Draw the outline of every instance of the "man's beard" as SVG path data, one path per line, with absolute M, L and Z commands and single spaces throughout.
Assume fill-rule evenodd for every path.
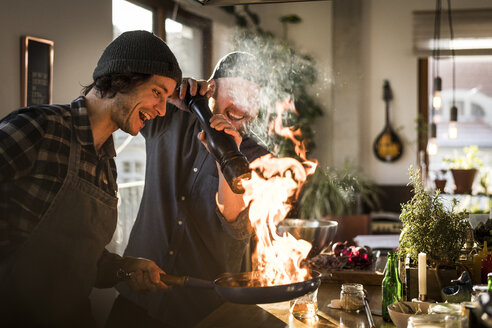
M 247 135 L 249 130 L 250 122 L 249 122 L 245 120 L 237 130 L 239 133 L 241 137 L 243 137 Z M 215 100 L 212 96 L 209 100 L 209 107 L 213 115 L 217 113 L 217 110 L 215 104 Z

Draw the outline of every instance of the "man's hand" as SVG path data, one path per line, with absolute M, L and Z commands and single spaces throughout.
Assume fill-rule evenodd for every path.
M 224 115 L 220 114 L 214 114 L 210 119 L 210 126 L 215 129 L 219 131 L 223 131 L 232 136 L 234 139 L 239 149 L 242 139 L 240 134 L 232 124 L 228 121 Z M 202 130 L 197 136 L 207 149 L 208 150 L 206 139 L 206 136 Z
M 133 291 L 139 293 L 143 293 L 154 292 L 160 289 L 168 289 L 169 287 L 160 280 L 160 274 L 165 272 L 153 261 L 141 258 L 129 257 L 125 257 L 122 269 L 130 274 L 130 277 L 125 281 Z
M 179 86 L 175 90 L 171 97 L 168 98 L 168 101 L 180 109 L 185 111 L 189 111 L 189 110 L 183 101 L 185 97 L 187 90 L 189 89 L 191 95 L 193 96 L 197 94 L 197 92 L 201 95 L 210 98 L 213 94 L 214 90 L 213 90 L 208 82 L 203 80 L 197 81 L 191 78 L 183 78 Z

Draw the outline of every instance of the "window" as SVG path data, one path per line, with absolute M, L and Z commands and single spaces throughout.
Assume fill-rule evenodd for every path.
M 185 76 L 201 79 L 207 78 L 211 71 L 211 21 L 184 11 L 172 2 L 147 0 L 134 1 L 118 0 L 113 0 L 113 39 L 125 31 L 136 30 L 145 30 L 154 33 L 164 39 L 175 54 Z M 116 151 L 118 155 L 115 159 L 118 171 L 119 196 L 118 213 L 118 225 L 109 248 L 121 255 L 126 246 L 129 235 L 138 211 L 143 191 L 146 159 L 145 154 L 145 141 L 140 132 L 135 138 L 119 130 L 113 134 Z
M 143 173 L 144 168 L 142 162 L 138 161 L 136 161 L 135 164 L 135 172 L 138 173 Z
M 168 17 L 165 21 L 166 39 L 169 46 L 173 51 L 179 62 L 184 76 L 189 77 L 193 77 L 201 79 L 205 79 L 204 73 L 203 54 L 203 43 L 204 33 L 200 28 L 180 23 Z
M 438 147 L 437 155 L 428 156 L 429 179 L 433 180 L 438 171 L 447 167 L 443 161 L 446 157 L 453 157 L 457 154 L 462 155 L 464 146 L 479 145 L 480 157 L 484 163 L 484 174 L 488 167 L 492 167 L 492 85 L 489 80 L 492 73 L 492 56 L 456 56 L 456 74 L 455 103 L 458 108 L 458 137 L 454 139 L 449 139 L 448 130 L 453 96 L 452 81 L 452 58 L 440 58 L 439 63 L 439 75 L 442 79 L 442 108 L 434 113 L 438 115 L 436 140 Z M 427 117 L 427 123 L 431 123 L 431 110 L 423 111 L 422 107 L 431 108 L 433 80 L 431 67 L 437 63 L 432 59 L 421 60 L 421 73 L 427 71 L 426 80 L 421 76 L 420 82 L 421 100 L 420 117 Z M 446 177 L 451 183 L 447 184 L 445 191 L 453 193 L 452 175 L 448 172 Z M 480 177 L 476 177 L 474 186 L 478 187 Z M 428 138 L 425 138 L 425 143 L 421 144 L 421 149 L 425 150 L 425 144 Z M 422 65 L 426 66 L 422 70 Z
M 123 172 L 126 173 L 130 173 L 131 171 L 131 163 L 129 162 L 123 162 Z
M 163 22 L 165 39 L 170 48 L 176 56 L 183 72 L 183 77 L 193 77 L 199 79 L 207 79 L 211 73 L 212 69 L 211 58 L 212 51 L 211 46 L 211 34 L 212 24 L 211 20 L 199 16 L 186 11 L 176 4 L 163 9 L 164 13 L 162 18 Z
M 465 146 L 475 145 L 479 146 L 480 157 L 485 164 L 475 179 L 473 192 L 492 192 L 492 136 L 492 88 L 490 82 L 490 76 L 492 72 L 492 39 L 490 33 L 492 25 L 492 9 L 468 9 L 464 10 L 452 10 L 454 36 L 452 43 L 447 14 L 441 18 L 439 50 L 440 48 L 439 67 L 430 57 L 436 47 L 434 37 L 435 11 L 417 11 L 413 13 L 413 43 L 414 53 L 423 59 L 419 59 L 419 117 L 421 121 L 419 125 L 419 140 L 418 144 L 419 154 L 425 155 L 422 162 L 429 168 L 429 183 L 438 175 L 439 169 L 446 168 L 443 162 L 444 157 L 453 156 L 456 151 L 461 155 Z M 439 112 L 435 111 L 439 120 L 434 115 L 434 121 L 437 127 L 436 132 L 437 155 L 430 156 L 425 152 L 428 142 L 428 126 L 432 115 L 431 96 L 436 67 L 440 68 L 438 74 L 442 79 L 442 108 Z M 455 103 L 458 109 L 458 135 L 456 139 L 450 139 L 448 132 L 450 124 L 450 109 L 452 105 L 453 94 L 452 81 L 452 52 L 454 48 L 456 64 L 456 87 L 454 93 Z M 453 181 L 451 175 L 448 171 L 445 177 L 449 182 L 445 188 L 445 192 L 453 192 Z M 486 182 L 491 188 L 483 188 L 479 182 Z
M 151 32 L 153 31 L 153 14 L 152 10 L 125 0 L 113 0 L 112 3 L 113 8 L 112 12 L 113 32 L 113 39 L 115 38 L 125 31 L 136 30 L 145 30 Z

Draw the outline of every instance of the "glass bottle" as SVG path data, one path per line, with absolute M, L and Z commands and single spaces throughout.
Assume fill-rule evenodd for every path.
M 481 274 L 482 260 L 485 259 L 488 254 L 487 243 L 485 240 L 484 243 L 483 249 L 473 256 L 472 265 L 472 280 L 474 284 L 481 284 Z
M 488 254 L 481 262 L 481 283 L 484 284 L 488 282 L 487 278 L 488 274 L 488 273 L 492 272 L 492 255 Z
M 399 277 L 398 270 L 398 263 L 397 254 L 393 252 L 388 252 L 388 258 L 385 276 L 382 282 L 382 312 L 383 320 L 390 322 L 391 320 L 387 309 L 388 305 L 392 304 L 396 302 L 402 298 L 402 285 Z
M 487 291 L 490 292 L 492 291 L 492 272 L 491 272 L 487 274 L 488 284 Z

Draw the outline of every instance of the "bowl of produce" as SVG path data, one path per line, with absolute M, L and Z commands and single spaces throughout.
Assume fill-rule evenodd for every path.
M 328 245 L 332 242 L 337 230 L 338 222 L 328 220 L 324 221 L 295 219 L 284 219 L 278 224 L 277 229 L 278 234 L 282 235 L 285 233 L 289 233 L 297 239 L 302 239 L 307 241 L 312 244 L 312 249 L 308 257 L 314 256 L 318 254 Z
M 319 254 L 309 259 L 309 263 L 312 268 L 319 270 L 330 270 L 328 271 L 349 269 L 364 270 L 371 268 L 375 255 L 377 258 L 379 251 L 374 255 L 371 248 L 367 246 L 359 246 L 351 245 L 347 242 L 334 242 L 331 246 L 326 248 Z
M 387 308 L 391 319 L 397 328 L 406 328 L 409 318 L 414 315 L 427 314 L 430 303 L 426 302 L 414 302 L 401 301 L 388 305 Z

